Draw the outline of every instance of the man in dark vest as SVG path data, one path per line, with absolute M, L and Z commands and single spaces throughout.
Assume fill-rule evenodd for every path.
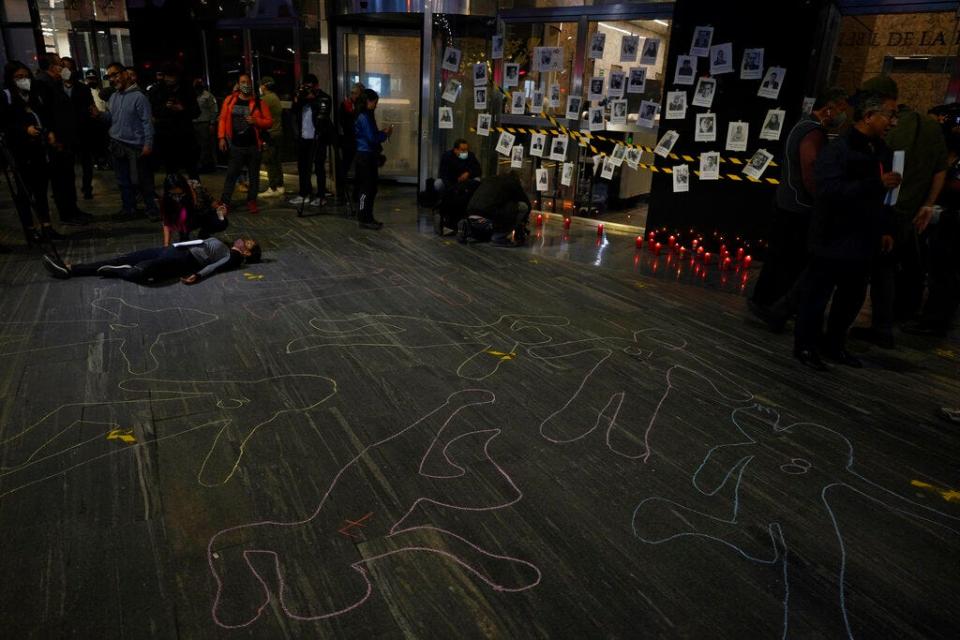
M 776 330 L 782 330 L 784 324 L 796 311 L 796 301 L 788 294 L 807 264 L 809 224 L 814 205 L 815 189 L 814 167 L 816 159 L 827 142 L 827 132 L 840 127 L 846 119 L 846 90 L 834 87 L 818 96 L 809 115 L 803 115 L 787 135 L 781 178 L 776 194 L 776 210 L 770 233 L 770 246 L 748 306 L 753 313 L 770 324 Z

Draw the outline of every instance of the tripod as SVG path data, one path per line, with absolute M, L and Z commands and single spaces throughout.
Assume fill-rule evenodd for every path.
M 43 235 L 35 236 L 30 233 L 30 228 L 36 211 L 37 204 L 35 199 L 18 169 L 16 160 L 6 142 L 5 134 L 0 131 L 0 160 L 8 189 L 20 219 L 26 241 L 29 245 L 39 240 L 40 245 L 45 241 L 49 244 L 50 250 L 59 261 L 59 254 L 53 240 Z

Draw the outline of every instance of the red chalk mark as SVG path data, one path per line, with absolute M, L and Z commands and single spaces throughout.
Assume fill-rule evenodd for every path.
M 358 527 L 362 528 L 366 526 L 364 522 L 371 518 L 373 514 L 370 512 L 359 519 L 355 521 L 349 519 L 345 520 L 347 524 L 337 531 L 341 534 L 352 538 L 359 538 L 359 536 L 353 535 L 350 531 L 353 527 Z

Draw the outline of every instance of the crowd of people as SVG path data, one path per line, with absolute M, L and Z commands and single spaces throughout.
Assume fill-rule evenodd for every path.
M 810 114 L 799 119 L 786 138 L 782 178 L 777 193 L 777 210 L 770 250 L 748 305 L 753 312 L 778 332 L 794 319 L 794 355 L 803 365 L 819 372 L 828 370 L 823 357 L 844 366 L 863 367 L 861 360 L 847 349 L 847 337 L 866 340 L 882 348 L 895 348 L 895 327 L 906 333 L 934 336 L 946 335 L 960 301 L 960 269 L 955 253 L 960 237 L 960 108 L 948 104 L 922 114 L 898 102 L 898 87 L 889 76 L 871 78 L 853 97 L 835 88 L 818 97 Z M 871 326 L 850 329 L 865 303 L 870 289 Z M 852 124 L 845 121 L 852 106 Z

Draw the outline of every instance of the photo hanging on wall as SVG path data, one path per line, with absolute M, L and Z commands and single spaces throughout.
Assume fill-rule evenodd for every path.
M 729 122 L 725 148 L 728 151 L 742 152 L 746 151 L 747 140 L 749 135 L 749 124 L 745 122 Z
M 759 179 L 769 165 L 773 158 L 772 154 L 763 149 L 759 149 L 752 157 L 748 164 L 744 167 L 743 172 L 747 176 L 755 179 Z
M 538 192 L 544 192 L 549 191 L 549 174 L 547 169 L 536 169 L 536 187 Z
M 473 65 L 473 81 L 475 87 L 486 86 L 488 79 L 486 63 L 478 63 Z
M 777 141 L 780 139 L 784 123 L 785 115 L 785 111 L 780 109 L 770 109 L 767 113 L 758 138 L 764 140 Z
M 655 154 L 665 158 L 669 156 L 673 149 L 679 139 L 679 133 L 673 130 L 668 130 L 660 139 L 654 151 Z
M 547 72 L 558 72 L 563 70 L 563 59 L 562 48 L 558 47 L 535 47 L 533 60 L 534 64 L 534 71 Z
M 451 47 L 446 47 L 444 51 L 441 68 L 448 71 L 455 72 L 453 73 L 459 72 L 462 52 L 458 49 Z
M 715 142 L 717 138 L 717 127 L 716 114 L 712 113 L 705 113 L 696 115 L 695 132 L 695 142 Z
M 612 98 L 621 98 L 624 96 L 626 81 L 626 77 L 624 71 L 611 71 L 608 77 L 608 88 L 607 97 Z
M 491 48 L 491 59 L 502 59 L 504 51 L 504 36 L 500 35 L 495 35 L 492 37 Z
M 744 80 L 758 80 L 762 78 L 764 65 L 764 48 L 752 48 L 744 50 L 741 66 L 740 78 Z
M 589 131 L 601 131 L 605 129 L 605 123 L 603 115 L 604 107 L 591 107 L 589 110 Z
M 561 185 L 568 187 L 572 185 L 575 165 L 571 162 L 565 162 L 562 167 L 561 180 Z
M 770 99 L 778 99 L 780 91 L 784 81 L 786 69 L 781 67 L 770 67 L 767 71 L 762 83 L 758 91 L 758 96 Z
M 628 101 L 624 99 L 611 100 L 611 110 L 610 123 L 617 125 L 627 125 L 627 109 Z
M 511 154 L 511 168 L 515 168 L 518 169 L 522 168 L 524 155 L 522 145 L 517 145 L 513 147 Z
M 646 67 L 631 67 L 629 70 L 629 77 L 627 87 L 627 94 L 641 94 L 645 92 L 646 76 Z
M 686 91 L 671 91 L 667 93 L 667 105 L 665 119 L 685 119 L 687 110 L 687 95 Z
M 677 165 L 672 168 L 673 191 L 676 193 L 683 193 L 689 191 L 689 182 L 690 176 L 689 165 L 685 164 Z
M 603 57 L 604 49 L 605 48 L 606 34 L 602 32 L 598 31 L 592 37 L 588 58 L 593 59 L 599 59 Z
M 478 136 L 489 137 L 492 126 L 492 114 L 479 113 L 477 117 L 477 132 Z
M 623 164 L 626 154 L 626 146 L 618 143 L 614 147 L 611 154 L 611 159 L 618 168 Z
M 646 128 L 656 128 L 656 121 L 660 108 L 659 102 L 644 100 L 641 103 L 640 110 L 638 114 L 638 126 Z
M 568 96 L 566 106 L 566 110 L 565 115 L 566 119 L 578 122 L 580 121 L 582 110 L 582 106 L 583 98 L 580 96 Z
M 518 86 L 519 82 L 519 63 L 504 63 L 504 82 L 503 84 L 504 88 L 509 88 Z
M 474 106 L 475 110 L 483 110 L 487 109 L 487 87 L 476 87 L 474 90 Z
M 548 99 L 547 103 L 550 108 L 559 108 L 561 105 L 561 88 L 559 84 L 551 84 L 548 96 Z
M 720 152 L 705 152 L 700 155 L 700 169 L 699 180 L 719 180 L 720 176 Z
M 592 102 L 600 101 L 604 99 L 604 80 L 602 76 L 591 76 L 588 86 L 588 99 Z
M 522 115 L 525 113 L 526 99 L 523 91 L 514 91 L 511 95 L 511 114 L 516 115 Z
M 602 166 L 603 166 L 601 173 L 601 178 L 607 180 L 611 180 L 613 177 L 615 169 L 615 166 L 609 157 L 604 157 Z
M 499 137 L 496 149 L 497 153 L 506 157 L 510 157 L 515 140 L 515 135 L 505 131 L 503 131 Z
M 543 157 L 546 143 L 546 134 L 534 133 L 531 136 L 530 150 L 529 155 L 535 157 Z
M 678 57 L 674 80 L 674 84 L 692 86 L 697 73 L 697 64 L 698 58 L 694 56 L 679 55 Z
M 554 138 L 551 145 L 550 156 L 550 160 L 565 161 L 569 138 L 565 135 L 561 135 Z
M 535 90 L 532 94 L 531 99 L 531 104 L 530 109 L 532 114 L 536 115 L 541 114 L 544 110 L 544 96 L 543 92 L 539 90 Z
M 710 52 L 710 73 L 714 76 L 734 72 L 733 61 L 733 54 L 732 43 L 725 43 L 718 45 L 712 46 Z
M 691 56 L 708 57 L 710 54 L 710 49 L 712 42 L 714 29 L 710 26 L 697 26 L 694 31 L 690 52 Z
M 624 35 L 621 40 L 620 63 L 636 62 L 638 56 L 640 41 L 640 36 L 630 36 Z
M 625 161 L 627 165 L 634 170 L 638 170 L 642 153 L 639 149 L 632 147 L 626 149 Z
M 449 107 L 439 107 L 439 129 L 453 129 L 453 110 Z
M 443 100 L 450 103 L 455 103 L 458 99 L 462 90 L 462 84 L 457 78 L 451 78 L 447 83 L 446 87 L 442 95 Z
M 661 41 L 659 38 L 647 38 L 644 43 L 640 59 L 640 65 L 653 66 L 657 64 L 657 59 L 660 51 Z
M 692 102 L 693 106 L 708 108 L 712 107 L 717 87 L 717 80 L 712 78 L 700 77 L 698 81 Z

